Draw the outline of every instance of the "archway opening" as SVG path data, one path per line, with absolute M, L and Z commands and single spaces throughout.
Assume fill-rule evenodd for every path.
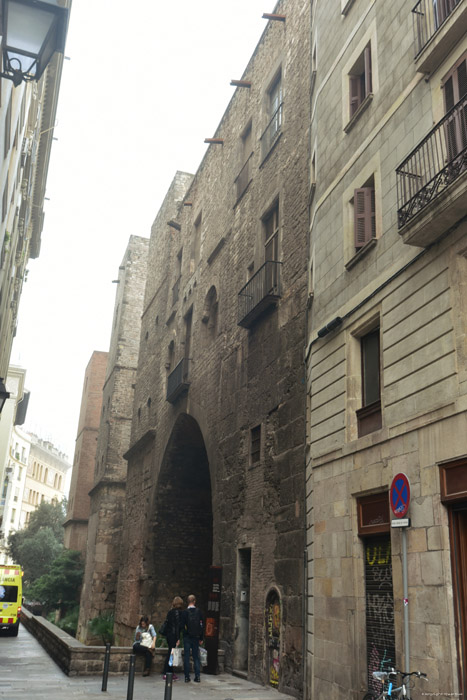
M 209 568 L 212 564 L 213 524 L 210 470 L 204 440 L 198 424 L 190 415 L 182 414 L 177 420 L 166 448 L 158 480 L 155 504 L 155 518 L 153 528 L 153 557 L 156 593 L 154 604 L 158 617 L 162 620 L 173 597 L 178 594 L 185 599 L 191 593 L 197 597 L 197 603 L 206 613 L 209 582 Z

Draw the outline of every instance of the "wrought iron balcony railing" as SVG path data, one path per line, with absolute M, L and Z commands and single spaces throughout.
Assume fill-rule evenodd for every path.
M 251 178 L 251 160 L 253 153 L 251 153 L 240 171 L 240 172 L 235 180 L 236 190 L 236 200 L 238 201 L 241 197 L 247 188 L 250 182 Z
M 429 133 L 421 143 L 416 147 L 396 170 L 398 202 L 398 227 L 401 228 L 420 211 L 437 197 L 463 173 L 467 170 L 467 95 L 465 95 Z
M 190 383 L 188 380 L 188 358 L 183 358 L 169 375 L 167 381 L 167 387 L 166 400 L 171 403 L 175 403 L 178 398 L 188 390 Z
M 255 274 L 240 291 L 238 295 L 238 325 L 247 328 L 251 326 L 259 315 L 267 308 L 276 304 L 281 295 L 280 271 L 282 263 L 277 261 L 266 261 Z
M 282 129 L 283 103 L 281 102 L 272 117 L 261 137 L 261 152 L 263 161 L 281 134 Z
M 415 40 L 415 52 L 416 56 L 421 52 L 455 8 L 462 0 L 418 0 L 412 11 L 413 15 L 413 20 Z

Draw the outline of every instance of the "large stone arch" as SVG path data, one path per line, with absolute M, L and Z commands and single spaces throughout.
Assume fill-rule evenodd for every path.
M 180 595 L 185 599 L 191 593 L 196 595 L 200 606 L 206 609 L 209 574 L 213 553 L 213 524 L 211 482 L 209 464 L 205 443 L 198 423 L 191 415 L 181 414 L 175 422 L 163 456 L 155 489 L 146 550 L 147 564 L 154 581 L 155 595 L 152 604 L 156 619 L 162 620 L 174 595 Z

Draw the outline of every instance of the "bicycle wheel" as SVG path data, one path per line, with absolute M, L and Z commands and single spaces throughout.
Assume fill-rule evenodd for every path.
M 369 692 L 368 693 L 367 692 L 363 698 L 363 700 L 376 700 L 376 696 L 373 693 Z

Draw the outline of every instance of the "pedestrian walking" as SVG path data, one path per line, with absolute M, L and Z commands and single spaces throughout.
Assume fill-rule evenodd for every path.
M 163 672 L 163 679 L 166 680 L 166 674 L 173 671 L 169 663 L 172 649 L 180 647 L 180 635 L 182 628 L 183 601 L 181 597 L 175 596 L 172 602 L 172 607 L 167 614 L 166 619 L 161 628 L 163 636 L 166 637 L 168 645 L 167 655 L 165 660 Z M 173 681 L 178 680 L 177 674 L 173 673 Z

